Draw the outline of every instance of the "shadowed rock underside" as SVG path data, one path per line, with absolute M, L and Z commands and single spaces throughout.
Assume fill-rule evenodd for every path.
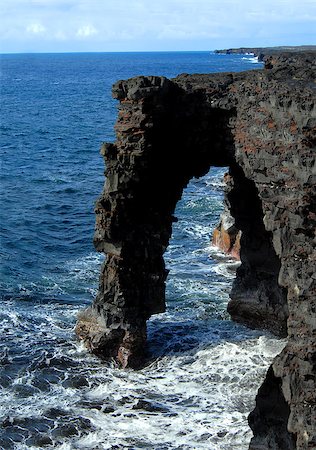
M 80 314 L 76 331 L 93 353 L 105 357 L 114 357 L 125 367 L 137 367 L 142 363 L 146 341 L 146 321 L 151 315 L 165 310 L 165 283 L 167 275 L 163 257 L 171 235 L 174 210 L 184 188 L 192 177 L 199 177 L 207 173 L 211 166 L 228 166 L 226 202 L 237 228 L 241 230 L 240 249 L 241 264 L 232 289 L 228 310 L 233 319 L 254 327 L 262 327 L 282 336 L 288 335 L 288 342 L 281 354 L 276 357 L 256 398 L 256 408 L 248 420 L 254 434 L 250 449 L 316 449 L 316 347 L 315 343 L 316 323 L 315 226 L 316 220 L 315 169 L 315 132 L 316 120 L 315 97 L 315 53 L 293 54 L 289 64 L 284 64 L 284 57 L 275 58 L 269 69 L 233 74 L 181 75 L 172 80 L 161 77 L 140 77 L 116 83 L 113 89 L 114 97 L 120 101 L 115 144 L 104 144 L 102 150 L 106 164 L 106 184 L 96 207 L 97 222 L 94 242 L 97 250 L 108 255 L 101 270 L 99 292 L 92 306 Z

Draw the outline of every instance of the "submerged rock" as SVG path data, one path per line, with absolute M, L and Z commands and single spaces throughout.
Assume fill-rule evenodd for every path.
M 132 409 L 137 410 L 143 410 L 148 412 L 155 413 L 159 412 L 161 413 L 165 413 L 169 411 L 166 407 L 157 403 L 146 400 L 141 399 L 136 402 Z

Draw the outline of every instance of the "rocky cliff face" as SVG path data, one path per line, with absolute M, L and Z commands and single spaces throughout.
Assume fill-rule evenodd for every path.
M 150 316 L 165 309 L 165 281 L 167 276 L 163 256 L 170 238 L 175 206 L 190 179 L 207 173 L 211 166 L 229 166 L 227 202 L 236 226 L 242 233 L 240 244 L 241 264 L 233 286 L 228 310 L 234 319 L 253 327 L 264 327 L 282 336 L 288 335 L 288 343 L 282 353 L 275 359 L 257 396 L 256 408 L 248 420 L 254 434 L 250 449 L 316 449 L 316 346 L 315 342 L 316 324 L 315 226 L 316 222 L 315 166 L 316 122 L 315 91 L 315 53 L 292 55 L 289 64 L 284 65 L 281 55 L 268 65 L 269 69 L 235 74 L 183 75 L 171 80 L 161 77 L 141 77 L 119 82 L 114 86 L 113 94 L 120 102 L 115 144 L 105 144 L 102 150 L 106 163 L 106 185 L 96 207 L 97 220 L 95 238 L 96 249 L 108 255 L 101 271 L 99 293 L 92 306 L 81 314 L 77 326 L 77 333 L 95 354 L 116 357 L 123 367 L 136 367 L 141 363 L 146 339 L 146 321 Z

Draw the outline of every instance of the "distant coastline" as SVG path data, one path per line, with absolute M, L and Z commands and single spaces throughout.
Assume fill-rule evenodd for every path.
M 291 52 L 316 51 L 316 45 L 305 45 L 301 46 L 286 46 L 264 47 L 242 47 L 238 48 L 220 49 L 214 50 L 214 53 L 227 54 L 240 54 L 253 53 L 257 55 L 261 52 L 269 53 L 286 52 Z
M 258 61 L 263 61 L 264 56 L 273 56 L 282 53 L 286 53 L 309 52 L 316 52 L 316 45 L 305 45 L 301 46 L 287 46 L 265 47 L 251 47 L 253 48 L 243 47 L 238 48 L 220 49 L 214 50 L 214 53 L 219 54 L 253 54 L 258 57 Z

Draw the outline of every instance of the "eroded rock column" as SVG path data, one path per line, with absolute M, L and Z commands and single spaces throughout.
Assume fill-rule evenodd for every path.
M 103 357 L 114 356 L 124 366 L 138 367 L 142 362 L 146 340 L 146 321 L 151 315 L 165 310 L 165 282 L 167 274 L 162 255 L 167 246 L 171 232 L 171 211 L 176 200 L 167 196 L 161 184 L 164 177 L 164 147 L 159 152 L 161 160 L 152 147 L 160 144 L 155 134 L 159 133 L 154 124 L 154 117 L 168 115 L 163 105 L 165 96 L 170 94 L 171 82 L 163 78 L 142 78 L 130 83 L 128 92 L 124 90 L 124 84 L 118 83 L 114 89 L 114 96 L 121 100 L 118 120 L 116 126 L 117 144 L 104 144 L 101 151 L 105 159 L 106 167 L 106 181 L 104 190 L 96 205 L 96 228 L 94 240 L 96 249 L 107 254 L 106 260 L 102 267 L 100 278 L 99 293 L 91 308 L 82 313 L 77 324 L 77 333 L 85 342 L 92 352 Z M 165 119 L 156 117 L 155 123 L 161 126 Z

